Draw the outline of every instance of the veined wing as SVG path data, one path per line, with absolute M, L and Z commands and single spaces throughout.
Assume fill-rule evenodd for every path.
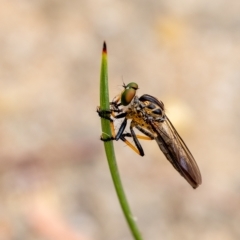
M 193 156 L 180 136 L 166 115 L 166 121 L 162 122 L 153 121 L 150 123 L 152 127 L 157 134 L 155 138 L 161 150 L 174 167 L 188 182 L 193 188 L 196 188 L 202 183 L 201 174 Z

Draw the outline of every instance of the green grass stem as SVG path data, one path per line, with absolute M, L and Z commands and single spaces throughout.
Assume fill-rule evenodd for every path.
M 103 142 L 104 144 L 106 154 L 110 171 L 115 188 L 121 207 L 129 227 L 132 234 L 135 240 L 142 240 L 142 238 L 128 204 L 127 200 L 121 181 L 120 176 L 117 165 L 113 144 L 113 141 L 106 141 L 108 142 Z M 100 110 L 110 110 L 109 101 L 108 78 L 108 72 L 107 53 L 107 49 L 105 41 L 103 47 L 101 67 L 100 84 Z M 112 135 L 111 130 L 110 121 L 101 117 L 102 133 L 103 131 L 102 137 L 105 138 Z

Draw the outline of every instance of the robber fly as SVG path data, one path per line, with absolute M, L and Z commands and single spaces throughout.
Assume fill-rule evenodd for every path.
M 113 121 L 115 119 L 123 118 L 124 119 L 116 135 L 113 127 L 112 128 L 112 136 L 106 139 L 102 139 L 103 141 L 116 140 L 120 139 L 123 141 L 137 153 L 142 156 L 144 156 L 144 151 L 138 139 L 144 139 L 155 140 L 163 153 L 173 166 L 187 181 L 193 188 L 197 188 L 202 182 L 200 171 L 190 151 L 166 115 L 164 110 L 165 110 L 163 102 L 150 95 L 145 94 L 140 97 L 136 96 L 136 92 L 138 88 L 137 84 L 132 82 L 127 85 L 124 84 L 124 88 L 123 92 L 116 96 L 110 104 L 110 111 L 103 111 L 98 108 L 97 111 L 100 117 L 106 118 L 110 120 L 112 125 L 113 126 Z M 131 120 L 130 127 L 130 133 L 124 133 L 127 124 L 127 120 Z M 136 128 L 146 136 L 137 135 L 133 129 Z M 135 146 L 125 138 L 128 137 L 132 137 L 135 144 Z

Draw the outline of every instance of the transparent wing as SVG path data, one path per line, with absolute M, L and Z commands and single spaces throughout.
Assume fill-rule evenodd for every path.
M 197 188 L 202 182 L 201 174 L 197 165 L 191 153 L 182 139 L 166 115 L 166 120 L 163 122 L 158 122 L 154 121 L 150 123 L 157 134 L 156 133 L 155 139 L 159 146 L 161 150 L 174 167 L 189 183 L 193 188 Z

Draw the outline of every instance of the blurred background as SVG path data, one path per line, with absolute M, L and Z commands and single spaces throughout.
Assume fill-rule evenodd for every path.
M 165 158 L 154 141 L 142 141 L 145 157 L 138 156 L 122 142 L 114 142 L 119 169 L 129 202 L 144 239 L 153 240 L 163 239 L 167 240 L 184 239 L 219 240 L 240 239 L 240 110 L 239 106 L 240 76 L 240 1 L 199 1 L 181 0 L 139 1 L 81 0 L 65 1 L 59 0 L 11 1 L 3 0 L 0 9 L 0 204 L 0 240 L 131 240 L 132 238 L 120 208 L 110 175 L 102 143 L 99 139 L 101 134 L 100 122 L 95 109 L 99 102 L 99 86 L 101 54 L 103 41 L 107 41 L 109 68 L 109 87 L 111 99 L 122 90 L 122 83 L 137 82 L 139 86 L 138 94 L 151 94 L 164 102 L 168 116 L 192 152 L 202 173 L 203 183 L 196 191 L 180 176 Z

